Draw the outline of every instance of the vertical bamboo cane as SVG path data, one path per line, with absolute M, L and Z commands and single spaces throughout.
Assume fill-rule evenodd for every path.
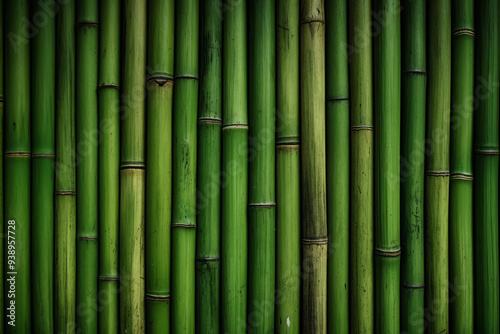
M 374 9 L 383 23 L 380 27 L 380 32 L 374 35 L 374 98 L 375 132 L 375 249 L 376 273 L 375 281 L 376 307 L 376 332 L 383 333 L 399 333 L 400 269 L 400 257 L 401 253 L 400 240 L 400 173 L 399 169 L 400 143 L 400 89 L 401 73 L 400 20 L 399 15 L 400 9 L 399 0 L 376 0 Z
M 326 314 L 326 304 L 327 246 L 328 248 L 326 200 L 325 115 L 325 38 L 324 5 L 323 0 L 301 0 L 300 29 L 300 78 L 301 100 L 300 104 L 301 112 L 301 162 L 302 208 L 302 258 L 307 268 L 302 284 L 302 331 L 308 333 L 321 333 L 326 332 L 327 321 Z
M 350 121 L 351 131 L 351 184 L 350 221 L 351 225 L 350 234 L 350 275 L 351 279 L 350 292 L 350 332 L 355 333 L 368 333 L 374 330 L 374 319 L 373 300 L 374 296 L 373 283 L 373 159 L 372 86 L 372 50 L 370 30 L 370 21 L 371 6 L 369 0 L 355 0 L 349 2 L 350 56 L 350 106 L 351 117 Z
M 217 11 L 216 5 L 218 0 L 201 1 L 200 7 L 200 91 L 199 96 L 197 178 L 198 195 L 197 200 L 196 269 L 196 333 L 211 333 L 215 334 L 220 332 L 219 318 L 220 314 L 220 184 L 221 159 L 222 89 L 221 57 L 222 17 Z
M 453 303 L 450 303 L 450 331 L 457 333 L 474 333 L 473 316 L 474 312 L 473 287 L 473 185 L 472 181 L 473 115 L 474 67 L 474 36 L 473 1 L 469 0 L 456 1 L 452 7 L 452 81 L 451 92 L 452 112 L 450 158 L 451 168 L 450 195 L 450 284 L 461 287 L 460 293 L 456 294 Z
M 172 225 L 172 333 L 195 333 L 195 265 L 196 231 L 196 163 L 198 86 L 198 50 L 199 4 L 198 0 L 177 0 L 176 5 L 176 15 L 175 78 L 176 82 L 174 92 L 173 164 Z
M 4 161 L 4 146 L 3 142 L 4 130 L 4 85 L 3 83 L 4 79 L 3 72 L 4 68 L 3 55 L 4 51 L 3 46 L 4 33 L 3 24 L 0 24 L 0 235 L 4 235 L 4 187 L 3 169 Z M 8 253 L 4 251 L 4 240 L 3 236 L 0 240 L 0 309 L 4 310 L 4 255 Z M 3 14 L 4 14 L 3 8 L 4 4 L 3 1 L 0 1 L 0 18 L 4 18 Z M 0 329 L 4 330 L 4 316 L 0 316 Z
M 146 311 L 147 323 L 146 327 L 148 333 L 168 333 L 170 324 L 170 250 L 172 167 L 172 106 L 174 59 L 174 1 L 152 0 L 148 6 L 148 69 L 149 73 L 147 84 L 147 134 L 146 213 Z
M 145 297 L 144 236 L 145 188 L 144 142 L 145 138 L 145 85 L 147 14 L 147 0 L 125 0 L 124 5 L 123 20 L 124 34 L 124 51 L 122 84 L 123 90 L 123 111 L 121 129 L 120 213 L 120 239 L 119 243 L 120 259 L 120 332 L 135 333 L 141 333 L 145 331 L 145 308 L 144 301 Z
M 76 278 L 76 203 L 75 170 L 75 63 L 75 1 L 69 1 L 68 3 L 59 7 L 59 12 L 57 16 L 56 41 L 57 58 L 56 89 L 56 155 L 55 196 L 55 327 L 56 332 L 68 332 L 74 330 L 75 320 Z
M 450 104 L 451 62 L 451 5 L 449 0 L 438 0 L 429 2 L 428 17 L 428 60 L 429 78 L 427 108 L 427 123 L 426 136 L 427 140 L 432 146 L 426 160 L 425 195 L 425 294 L 425 304 L 430 313 L 428 317 L 427 327 L 428 333 L 441 333 L 449 330 L 448 317 L 449 300 L 448 285 L 449 281 L 448 268 L 448 221 L 449 199 L 449 158 Z
M 231 1 L 232 7 L 224 13 L 223 32 L 223 107 L 222 150 L 222 224 L 221 247 L 222 257 L 221 284 L 222 290 L 221 311 L 222 331 L 232 333 L 246 333 L 247 267 L 247 179 L 248 172 L 247 159 L 247 140 L 248 136 L 247 113 L 247 64 L 246 41 L 246 0 Z
M 54 140 L 55 108 L 55 17 L 48 15 L 46 24 L 39 27 L 39 31 L 32 40 L 32 74 L 31 78 L 32 94 L 32 118 L 33 122 L 32 133 L 32 232 L 34 236 L 31 240 L 33 256 L 38 258 L 32 260 L 32 318 L 33 332 L 38 333 L 54 333 L 53 295 L 54 275 L 54 171 L 55 142 Z M 32 13 L 36 14 L 42 10 L 39 3 L 33 3 Z
M 401 289 L 401 331 L 409 333 L 422 333 L 424 326 L 424 213 L 425 135 L 426 87 L 426 49 L 425 0 L 405 0 L 401 3 L 403 8 L 402 45 L 402 119 L 401 174 L 401 224 L 402 230 Z
M 475 227 L 474 231 L 475 259 L 475 333 L 496 333 L 500 331 L 499 316 L 500 311 L 499 304 L 499 272 L 498 207 L 499 191 L 498 187 L 499 161 L 499 90 L 498 86 L 499 78 L 499 1 L 476 1 L 477 20 L 476 67 L 475 66 L 477 100 L 478 106 L 475 119 L 474 140 L 475 149 L 474 174 L 475 178 L 474 187 L 474 219 Z
M 347 0 L 336 0 L 325 2 L 326 20 L 326 120 L 327 178 L 327 199 L 329 246 L 328 255 L 328 333 L 349 333 L 349 327 L 349 197 L 349 88 L 347 48 Z
M 75 93 L 76 107 L 76 149 L 78 163 L 76 167 L 77 199 L 77 288 L 76 292 L 77 314 L 76 318 L 78 329 L 85 333 L 96 333 L 98 325 L 97 318 L 98 260 L 98 142 L 98 105 L 97 98 L 98 64 L 98 2 L 94 0 L 81 0 L 77 2 L 76 15 L 76 89 Z
M 248 220 L 249 228 L 249 254 L 248 321 L 249 329 L 254 333 L 270 333 L 274 331 L 275 255 L 275 155 L 274 151 L 275 139 L 275 0 L 257 0 L 250 3 L 249 8 L 249 115 L 249 197 Z
M 100 311 L 98 316 L 100 333 L 117 333 L 119 328 L 118 278 L 119 270 L 118 264 L 119 212 L 119 204 L 120 128 L 119 104 L 120 34 L 120 0 L 101 0 L 100 5 L 100 17 L 106 18 L 100 21 L 99 34 L 99 86 L 98 90 L 99 104 L 99 133 L 102 137 L 99 147 L 99 292 L 99 303 Z
M 277 24 L 276 28 L 277 46 L 277 94 L 276 101 L 277 105 L 276 152 L 276 197 L 277 201 L 276 216 L 276 306 L 275 327 L 276 333 L 299 333 L 300 329 L 300 192 L 299 129 L 299 6 L 299 0 L 277 0 Z

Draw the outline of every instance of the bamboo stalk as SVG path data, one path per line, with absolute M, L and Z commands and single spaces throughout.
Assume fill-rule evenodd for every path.
M 78 306 L 76 321 L 78 329 L 85 333 L 96 333 L 98 328 L 97 313 L 98 271 L 98 142 L 98 105 L 97 98 L 98 68 L 98 2 L 94 0 L 78 1 L 76 11 L 76 91 L 75 95 L 76 105 L 76 145 L 78 163 L 76 168 L 77 200 L 77 235 L 76 239 L 77 255 L 77 279 L 76 302 Z
M 451 88 L 452 118 L 450 156 L 451 170 L 450 193 L 450 253 L 450 283 L 461 287 L 461 291 L 450 305 L 450 332 L 465 333 L 474 333 L 473 320 L 474 309 L 473 288 L 473 213 L 472 209 L 473 201 L 473 184 L 472 179 L 473 115 L 474 67 L 474 34 L 473 1 L 464 0 L 456 3 L 452 7 L 452 84 Z
M 327 230 L 326 195 L 325 121 L 325 38 L 324 5 L 322 0 L 301 0 L 300 29 L 300 78 L 301 100 L 300 104 L 301 112 L 301 158 L 302 214 L 302 259 L 308 268 L 302 282 L 302 331 L 307 333 L 326 332 L 327 320 L 326 316 L 327 260 L 327 246 L 328 241 Z
M 99 309 L 99 333 L 117 333 L 119 328 L 119 308 L 118 291 L 119 259 L 118 255 L 119 221 L 119 202 L 120 128 L 119 102 L 120 62 L 120 0 L 101 0 L 99 16 L 106 19 L 101 20 L 99 30 L 99 79 L 98 98 L 99 106 L 99 133 L 102 137 L 99 147 L 99 251 Z
M 400 285 L 400 257 L 401 253 L 400 238 L 400 169 L 399 161 L 400 151 L 400 99 L 401 67 L 400 10 L 399 0 L 377 0 L 374 9 L 384 23 L 380 28 L 380 32 L 374 35 L 374 98 L 375 132 L 375 240 L 375 262 L 376 266 L 375 289 L 376 331 L 382 333 L 399 333 Z
M 146 219 L 146 305 L 147 329 L 148 333 L 168 333 L 170 326 L 170 246 L 172 170 L 172 107 L 174 61 L 174 1 L 159 1 L 149 1 L 148 16 L 148 67 L 149 73 L 147 85 L 147 110 L 148 114 L 147 128 Z
M 500 310 L 499 275 L 498 205 L 499 195 L 498 190 L 499 158 L 499 90 L 498 86 L 499 78 L 499 24 L 498 20 L 499 8 L 498 1 L 482 1 L 476 3 L 477 22 L 476 65 L 475 69 L 477 98 L 478 106 L 475 114 L 474 143 L 475 147 L 474 168 L 474 219 L 475 227 L 474 232 L 475 256 L 474 260 L 475 272 L 475 332 L 481 333 L 500 332 L 499 316 Z
M 30 151 L 30 83 L 29 44 L 19 39 L 27 37 L 22 22 L 29 19 L 29 3 L 25 0 L 7 2 L 5 10 L 5 30 L 6 36 L 18 36 L 18 40 L 10 39 L 10 43 L 6 43 L 5 56 L 5 98 L 6 102 L 5 117 L 5 157 L 4 161 L 5 199 L 5 215 L 6 251 L 9 256 L 4 268 L 6 281 L 5 288 L 6 298 L 5 305 L 9 307 L 13 301 L 15 305 L 13 317 L 5 316 L 6 333 L 30 332 L 31 328 L 30 257 Z
M 222 140 L 222 174 L 223 178 L 222 197 L 221 248 L 222 257 L 221 284 L 222 291 L 221 308 L 222 331 L 232 333 L 246 333 L 247 287 L 247 184 L 248 167 L 247 162 L 247 142 L 248 136 L 247 113 L 247 65 L 246 32 L 246 0 L 232 1 L 233 8 L 225 13 L 223 24 L 223 117 Z
M 349 333 L 349 196 L 349 79 L 347 49 L 347 1 L 343 0 L 325 2 L 326 28 L 326 109 L 327 188 L 328 236 L 329 240 L 328 253 L 328 333 Z
M 31 210 L 33 239 L 31 238 L 33 259 L 32 264 L 32 328 L 35 333 L 54 333 L 54 315 L 53 311 L 54 301 L 53 293 L 54 279 L 54 168 L 55 146 L 54 134 L 55 116 L 55 35 L 55 17 L 47 17 L 47 23 L 40 27 L 38 32 L 32 41 L 32 54 L 31 58 L 32 74 L 31 78 L 32 98 L 32 203 Z M 36 13 L 42 10 L 39 3 L 33 3 L 32 13 Z
M 200 82 L 198 128 L 198 153 L 197 186 L 198 192 L 197 215 L 196 254 L 196 333 L 211 333 L 215 334 L 220 332 L 219 316 L 220 312 L 220 189 L 221 154 L 222 96 L 222 75 L 221 71 L 222 49 L 222 18 L 217 11 L 217 0 L 203 1 L 200 5 L 200 24 L 201 28 L 200 51 Z
M 176 13 L 175 78 L 176 82 L 174 92 L 173 163 L 172 225 L 172 329 L 172 333 L 194 333 L 195 329 L 195 260 L 196 238 L 196 163 L 198 84 L 198 50 L 199 4 L 198 0 L 177 0 L 176 5 Z
M 371 6 L 368 0 L 349 1 L 350 57 L 350 78 L 351 117 L 350 121 L 351 137 L 351 165 L 350 233 L 350 274 L 351 280 L 350 291 L 350 332 L 355 333 L 368 333 L 374 331 L 374 313 L 373 306 L 374 302 L 373 275 L 373 157 L 372 72 L 372 50 L 370 30 L 370 20 Z
M 275 0 L 257 0 L 249 3 L 249 65 L 250 69 L 249 74 L 249 150 L 251 154 L 248 163 L 249 176 L 248 211 L 249 254 L 248 319 L 249 330 L 255 333 L 269 333 L 274 331 L 275 237 L 275 212 L 276 208 L 275 189 L 275 110 L 276 106 L 275 95 L 276 90 L 275 83 Z
M 4 134 L 4 77 L 4 53 L 3 42 L 4 24 L 0 24 L 0 98 L 0 235 L 4 236 L 4 231 L 7 231 L 4 227 L 4 161 L 4 142 L 3 138 Z M 3 236 L 0 240 L 0 309 L 4 310 L 4 255 L 7 254 L 4 248 L 4 240 Z M 0 16 L 3 20 L 4 8 L 3 1 L 0 1 Z M 0 316 L 0 329 L 4 329 L 4 316 Z
M 402 233 L 401 286 L 401 331 L 409 333 L 421 333 L 424 327 L 424 209 L 424 198 L 425 152 L 424 148 L 425 138 L 426 82 L 426 37 L 425 0 L 406 0 L 401 3 L 403 8 L 402 43 L 402 138 L 400 171 L 401 187 L 401 220 Z
M 441 333 L 449 330 L 448 313 L 449 303 L 448 242 L 449 179 L 450 94 L 451 68 L 451 6 L 449 0 L 429 1 L 428 18 L 428 30 L 429 34 L 428 45 L 428 68 L 429 78 L 427 106 L 427 122 L 426 137 L 428 142 L 432 143 L 432 149 L 426 157 L 425 197 L 425 306 L 432 314 L 432 318 L 427 317 L 427 329 L 429 333 Z
M 277 57 L 276 136 L 276 197 L 277 203 L 276 214 L 276 292 L 275 329 L 277 333 L 299 333 L 300 329 L 300 188 L 299 133 L 299 9 L 299 0 L 277 0 L 277 24 L 276 28 L 277 46 Z
M 75 317 L 76 283 L 76 199 L 75 176 L 75 80 L 75 2 L 71 1 L 60 7 L 57 17 L 56 38 L 57 65 L 56 80 L 56 139 L 55 192 L 55 304 L 55 332 L 61 332 L 74 331 Z
M 120 258 L 119 264 L 120 270 L 120 332 L 137 333 L 145 331 L 145 292 L 144 241 L 145 185 L 144 145 L 145 135 L 145 74 L 146 62 L 147 0 L 128 0 L 124 2 L 123 23 L 124 30 L 123 45 L 124 54 L 122 83 L 123 91 L 123 111 L 121 128 L 120 195 L 120 238 L 119 242 Z

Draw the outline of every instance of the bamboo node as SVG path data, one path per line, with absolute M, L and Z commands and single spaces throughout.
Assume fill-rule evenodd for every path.
M 267 208 L 271 208 L 276 206 L 276 203 L 272 202 L 268 202 L 270 203 L 249 203 L 248 206 L 251 207 L 256 207 Z
M 222 126 L 223 130 L 225 129 L 238 128 L 244 129 L 248 129 L 248 125 L 244 124 L 227 124 Z
M 281 143 L 276 145 L 276 149 L 289 149 L 298 148 L 301 146 L 298 143 L 294 144 L 292 143 L 288 144 L 284 143 Z
M 480 155 L 499 155 L 500 153 L 500 151 L 496 150 L 486 150 L 476 149 L 475 152 Z
M 98 90 L 106 88 L 110 88 L 117 89 L 119 90 L 120 88 L 118 84 L 103 84 L 105 83 L 98 85 Z
M 328 243 L 328 238 L 303 238 L 302 240 L 302 244 L 305 245 L 324 245 Z
M 300 139 L 298 136 L 294 136 L 292 137 L 285 137 L 277 138 L 276 143 L 276 147 L 281 146 L 289 146 L 298 147 L 300 143 Z
M 146 299 L 154 301 L 169 301 L 170 299 L 170 295 L 158 295 L 147 293 L 146 294 Z
M 222 124 L 222 120 L 220 118 L 206 117 L 201 117 L 199 118 L 198 119 L 198 124 L 206 123 L 221 124 Z
M 326 102 L 339 102 L 348 101 L 350 100 L 349 97 L 339 97 L 337 98 L 327 98 Z
M 410 289 L 421 289 L 425 288 L 425 285 L 404 285 L 403 283 L 402 287 Z
M 98 238 L 97 237 L 87 236 L 76 236 L 76 240 L 98 240 Z
M 118 281 L 119 279 L 119 277 L 117 276 L 98 276 L 98 279 L 102 281 Z
M 360 131 L 364 130 L 369 131 L 373 131 L 373 126 L 364 125 L 361 125 L 357 126 L 352 126 L 351 129 L 353 131 Z
M 35 153 L 30 155 L 32 156 L 30 157 L 35 158 L 55 158 L 55 154 L 51 153 Z
M 385 257 L 397 257 L 401 255 L 401 249 L 393 250 L 387 250 L 379 249 L 375 249 L 375 255 Z
M 206 257 L 202 258 L 196 258 L 196 261 L 203 262 L 216 262 L 220 261 L 220 258 L 218 257 Z
M 177 75 L 173 78 L 178 79 L 188 79 L 199 80 L 198 76 L 190 75 Z
M 77 23 L 76 27 L 97 27 L 99 26 L 98 22 L 90 21 L 82 21 Z
M 30 157 L 31 155 L 31 153 L 29 152 L 6 152 L 4 156 L 6 157 L 4 158 L 13 157 Z
M 303 20 L 299 23 L 302 24 L 320 23 L 325 24 L 325 20 L 317 19 L 312 19 L 310 20 Z
M 170 75 L 166 74 L 154 74 L 150 76 L 149 76 L 147 80 L 147 84 L 153 84 L 155 83 L 159 85 L 159 86 L 163 86 L 167 83 L 169 82 L 173 83 L 174 82 L 174 78 Z
M 122 162 L 120 168 L 121 169 L 145 169 L 145 167 L 144 163 L 140 162 Z
M 458 30 L 457 30 L 452 33 L 452 37 L 455 37 L 463 35 L 475 36 L 475 32 L 471 29 L 460 29 Z
M 461 173 L 454 173 L 452 174 L 451 175 L 451 179 L 462 180 L 470 181 L 473 180 L 473 175 L 469 174 Z
M 427 171 L 426 174 L 427 176 L 444 177 L 450 176 L 450 172 L 448 171 Z
M 68 190 L 61 190 L 59 191 L 55 191 L 54 194 L 57 195 L 76 195 L 76 191 Z
M 188 223 L 174 223 L 173 225 L 172 223 L 172 227 L 189 228 L 196 228 L 196 224 Z
M 413 69 L 409 69 L 407 70 L 403 70 L 402 73 L 416 74 L 419 75 L 425 75 L 428 73 L 424 70 Z

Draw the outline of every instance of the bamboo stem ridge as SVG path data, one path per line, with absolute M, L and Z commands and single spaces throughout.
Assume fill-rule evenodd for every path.
M 76 144 L 78 163 L 76 168 L 77 200 L 77 235 L 76 239 L 77 255 L 77 282 L 76 301 L 78 308 L 76 321 L 77 327 L 84 333 L 96 333 L 98 328 L 97 315 L 98 269 L 98 146 L 98 108 L 97 95 L 98 73 L 98 2 L 94 0 L 87 0 L 77 2 L 76 15 L 76 90 L 75 96 L 76 104 Z
M 222 53 L 222 18 L 217 11 L 217 0 L 201 1 L 200 8 L 200 82 L 198 124 L 197 178 L 197 210 L 196 255 L 196 332 L 216 334 L 220 332 L 219 316 L 220 312 L 220 185 L 221 159 L 222 103 L 222 74 L 221 69 Z
M 122 80 L 123 94 L 123 116 L 121 125 L 120 216 L 119 246 L 120 254 L 120 331 L 130 333 L 145 332 L 145 307 L 144 302 L 145 290 L 144 241 L 145 189 L 144 143 L 145 139 L 145 74 L 146 62 L 147 0 L 126 0 L 124 4 L 123 72 Z
M 474 166 L 474 234 L 475 256 L 474 260 L 475 274 L 474 281 L 475 295 L 475 332 L 491 333 L 500 331 L 499 316 L 500 311 L 499 272 L 499 238 L 498 233 L 499 187 L 499 90 L 498 86 L 499 78 L 499 24 L 498 20 L 499 10 L 498 1 L 482 1 L 476 3 L 476 23 L 477 39 L 475 61 L 476 91 L 482 94 L 476 97 L 478 103 L 474 121 L 474 143 L 475 147 Z
M 300 29 L 300 56 L 301 100 L 300 104 L 301 112 L 301 139 L 302 207 L 303 220 L 302 227 L 302 251 L 303 261 L 308 267 L 302 283 L 302 331 L 308 333 L 325 332 L 327 324 L 326 312 L 327 264 L 327 249 L 328 245 L 327 226 L 326 197 L 325 118 L 325 37 L 324 4 L 322 0 L 301 0 Z
M 76 283 L 76 202 L 75 171 L 75 23 L 75 2 L 71 1 L 65 5 L 61 7 L 57 16 L 56 39 L 57 61 L 56 86 L 56 144 L 55 189 L 55 331 L 60 333 L 74 330 L 75 319 Z
M 299 0 L 277 0 L 276 36 L 277 40 L 276 49 L 277 54 L 276 133 L 276 255 L 276 289 L 275 332 L 280 333 L 300 333 L 300 208 L 299 113 L 299 21 L 300 9 Z
M 449 330 L 449 320 L 448 316 L 449 302 L 448 243 L 449 182 L 449 150 L 450 116 L 451 53 L 451 5 L 449 0 L 429 1 L 428 18 L 428 76 L 427 122 L 426 139 L 433 144 L 433 149 L 426 158 L 425 196 L 425 307 L 429 310 L 432 321 L 427 321 L 427 328 L 430 333 L 441 333 Z
M 369 333 L 374 331 L 374 319 L 373 300 L 374 296 L 373 281 L 373 155 L 372 74 L 372 48 L 370 34 L 370 20 L 371 6 L 368 0 L 349 1 L 349 14 L 350 44 L 355 48 L 351 55 L 349 80 L 351 96 L 350 106 L 351 117 L 350 121 L 351 133 L 351 156 L 350 164 L 351 168 L 350 231 L 350 275 L 352 279 L 350 287 L 350 332 L 355 333 Z
M 146 326 L 148 333 L 163 333 L 168 332 L 170 325 L 170 255 L 172 167 L 172 104 L 174 61 L 174 0 L 163 1 L 151 0 L 148 5 L 148 65 L 147 94 L 147 129 L 146 218 L 146 312 L 147 322 Z
M 119 326 L 118 276 L 119 272 L 118 244 L 119 232 L 119 193 L 120 139 L 119 97 L 120 39 L 120 0 L 101 0 L 99 16 L 106 19 L 102 20 L 99 29 L 99 79 L 98 83 L 99 133 L 103 138 L 99 146 L 99 174 L 98 178 L 99 186 L 99 303 L 100 312 L 98 316 L 100 333 L 115 333 Z
M 473 0 L 464 0 L 456 3 L 452 8 L 452 81 L 451 88 L 452 118 L 454 122 L 451 128 L 450 163 L 451 170 L 450 191 L 450 278 L 451 284 L 462 287 L 460 293 L 455 296 L 454 302 L 450 304 L 450 328 L 451 332 L 474 333 L 473 318 L 474 311 L 473 284 L 473 190 L 472 163 L 473 136 L 473 121 L 474 61 L 474 21 Z
M 347 46 L 347 0 L 336 0 L 325 2 L 326 18 L 326 126 L 327 189 L 328 250 L 328 333 L 349 333 L 349 327 L 349 80 Z
M 247 155 L 248 150 L 247 145 L 248 134 L 247 115 L 247 60 L 246 37 L 246 0 L 231 1 L 232 10 L 226 12 L 223 21 L 223 69 L 222 73 L 223 105 L 222 152 L 222 175 L 225 179 L 225 185 L 222 190 L 221 253 L 221 286 L 222 290 L 221 303 L 221 326 L 223 332 L 234 333 L 246 333 L 247 287 L 247 252 L 248 248 L 247 239 L 247 178 L 248 174 Z
M 198 50 L 199 4 L 198 0 L 178 0 L 175 5 L 176 10 L 175 45 L 175 70 L 173 145 L 173 162 L 172 228 L 172 333 L 195 333 L 195 260 L 196 238 L 196 163 L 198 88 Z
M 425 152 L 424 148 L 425 138 L 426 84 L 426 8 L 424 0 L 406 0 L 401 3 L 403 8 L 402 29 L 402 114 L 402 136 L 400 172 L 401 188 L 401 222 L 402 234 L 401 285 L 401 331 L 411 333 L 421 332 L 424 325 L 424 209 L 424 198 Z

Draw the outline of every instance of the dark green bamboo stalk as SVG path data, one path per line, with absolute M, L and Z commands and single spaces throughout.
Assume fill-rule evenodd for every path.
M 376 0 L 374 9 L 384 24 L 380 24 L 380 32 L 374 35 L 374 97 L 375 135 L 375 255 L 376 268 L 375 287 L 376 332 L 383 333 L 399 333 L 400 269 L 400 256 L 401 252 L 400 241 L 400 166 L 399 162 L 400 152 L 400 99 L 401 65 L 400 13 L 399 0 Z
M 75 326 L 76 274 L 76 199 L 75 176 L 75 34 L 75 1 L 71 1 L 60 7 L 57 17 L 56 38 L 57 65 L 56 80 L 56 150 L 55 181 L 55 327 L 55 332 L 66 332 L 73 331 Z
M 168 333 L 170 326 L 170 248 L 172 169 L 172 105 L 174 62 L 174 1 L 152 0 L 148 6 L 148 66 L 149 74 L 147 84 L 147 129 L 146 218 L 146 311 L 147 323 L 146 327 L 148 333 Z
M 426 140 L 433 145 L 426 158 L 425 199 L 425 306 L 429 313 L 427 319 L 427 329 L 429 333 L 442 333 L 449 330 L 448 314 L 449 304 L 448 243 L 449 178 L 450 95 L 451 73 L 451 7 L 450 0 L 438 0 L 429 2 L 428 17 L 428 65 L 429 80 L 427 106 L 427 119 Z
M 248 163 L 249 177 L 248 209 L 249 225 L 249 245 L 248 327 L 254 333 L 269 333 L 274 332 L 275 256 L 275 162 L 275 110 L 276 106 L 275 93 L 275 0 L 256 0 L 249 3 L 249 71 L 249 148 L 250 154 Z
M 75 95 L 76 105 L 76 143 L 77 165 L 76 169 L 77 197 L 77 279 L 76 302 L 78 306 L 76 320 L 78 329 L 83 333 L 96 333 L 98 325 L 97 316 L 98 266 L 98 137 L 98 109 L 97 94 L 98 72 L 98 0 L 81 0 L 77 2 L 76 15 L 76 91 Z
M 349 169 L 349 88 L 347 48 L 347 0 L 336 0 L 325 2 L 326 26 L 326 109 L 327 189 L 328 235 L 329 240 L 328 255 L 328 333 L 349 333 L 349 327 Z
M 55 113 L 55 35 L 55 17 L 47 15 L 47 21 L 45 25 L 39 27 L 39 31 L 32 40 L 32 54 L 31 58 L 32 72 L 31 80 L 32 94 L 32 198 L 32 232 L 34 236 L 31 240 L 33 257 L 32 264 L 32 328 L 35 333 L 54 333 L 53 293 L 54 277 L 54 167 L 55 145 L 54 135 Z M 33 3 L 32 13 L 39 13 L 42 9 L 39 3 Z
M 211 333 L 215 334 L 220 332 L 219 318 L 220 314 L 220 181 L 221 162 L 222 84 L 221 62 L 222 58 L 222 17 L 217 10 L 218 0 L 201 1 L 200 8 L 200 82 L 198 128 L 198 152 L 197 187 L 198 191 L 197 204 L 196 264 L 196 333 Z
M 426 90 L 426 49 L 425 0 L 405 0 L 401 2 L 403 10 L 402 15 L 402 106 L 402 140 L 400 165 L 401 187 L 402 250 L 401 269 L 401 331 L 409 333 L 422 333 L 424 329 L 424 218 L 425 130 Z
M 29 20 L 29 2 L 25 0 L 20 1 L 7 1 L 5 11 L 5 31 L 6 35 L 5 64 L 5 98 L 6 102 L 5 117 L 5 157 L 4 161 L 5 173 L 5 214 L 6 224 L 4 228 L 6 246 L 5 250 L 7 255 L 5 268 L 5 306 L 9 306 L 13 300 L 15 304 L 14 317 L 9 317 L 12 311 L 1 311 L 6 315 L 5 324 L 6 333 L 30 332 L 31 327 L 30 258 L 30 148 L 30 70 L 29 45 L 23 23 Z M 10 293 L 13 289 L 16 293 Z
M 120 0 L 101 0 L 100 5 L 100 17 L 105 18 L 101 21 L 99 29 L 99 86 L 98 90 L 99 114 L 99 133 L 101 137 L 99 148 L 99 253 L 99 306 L 100 310 L 98 316 L 100 333 L 117 333 L 119 329 L 119 318 L 118 281 L 119 269 L 118 265 L 119 209 L 120 126 L 119 103 L 120 36 Z
M 475 226 L 474 233 L 475 256 L 474 260 L 475 272 L 475 322 L 475 333 L 495 333 L 500 331 L 499 280 L 500 280 L 499 265 L 498 215 L 499 199 L 498 177 L 499 171 L 499 38 L 499 6 L 498 1 L 476 1 L 476 23 L 477 33 L 475 74 L 476 78 L 476 96 L 478 107 L 475 113 L 474 143 L 475 147 L 474 166 L 474 222 Z
M 125 0 L 124 4 L 123 39 L 123 70 L 122 83 L 123 91 L 122 96 L 123 110 L 121 129 L 120 213 L 120 239 L 119 243 L 120 255 L 120 332 L 135 333 L 141 333 L 145 331 L 145 292 L 144 241 L 145 187 L 144 143 L 145 139 L 145 85 L 147 18 L 147 0 Z
M 174 94 L 173 163 L 172 228 L 172 333 L 195 333 L 195 260 L 196 238 L 196 163 L 198 88 L 198 50 L 199 4 L 198 0 L 178 0 L 176 3 L 175 84 Z
M 4 81 L 3 72 L 4 66 L 3 55 L 4 51 L 3 46 L 3 31 L 4 33 L 3 24 L 0 24 L 0 235 L 4 236 L 4 213 L 4 180 L 3 176 L 4 168 L 3 170 L 4 160 L 4 145 L 3 141 L 4 131 L 4 90 L 3 79 Z M 4 254 L 8 254 L 4 250 L 4 237 L 0 238 L 0 309 L 4 310 L 4 258 Z M 3 1 L 0 1 L 0 18 L 3 18 L 4 11 L 3 10 Z M 4 330 L 4 316 L 0 316 L 0 329 Z
M 370 28 L 370 20 L 371 6 L 369 0 L 355 0 L 349 2 L 350 73 L 351 115 L 350 123 L 351 133 L 351 165 L 350 234 L 350 332 L 355 333 L 369 333 L 374 331 L 374 313 L 373 306 L 374 302 L 373 275 L 373 157 L 372 72 L 372 50 Z
M 222 331 L 232 333 L 246 333 L 247 279 L 247 183 L 248 168 L 247 163 L 247 140 L 248 136 L 247 113 L 247 71 L 246 26 L 246 0 L 231 1 L 232 8 L 224 13 L 223 30 L 223 117 L 222 140 L 222 200 L 221 247 L 222 259 L 221 282 L 222 290 L 221 311 Z
M 276 134 L 276 197 L 277 201 L 276 216 L 276 301 L 275 332 L 280 333 L 299 333 L 300 329 L 300 206 L 299 115 L 299 0 L 277 0 L 277 18 L 276 29 L 277 45 L 276 49 L 277 59 Z
M 301 150 L 302 222 L 302 260 L 307 266 L 302 283 L 302 312 L 301 323 L 302 331 L 306 333 L 326 332 L 327 322 L 327 297 L 327 250 L 328 246 L 326 200 L 325 111 L 325 40 L 324 5 L 322 0 L 301 0 L 300 31 L 300 79 L 301 99 L 300 103 L 301 113 Z
M 460 286 L 460 292 L 453 296 L 454 300 L 450 305 L 450 330 L 454 333 L 474 333 L 473 318 L 474 311 L 473 288 L 473 196 L 472 167 L 473 127 L 474 55 L 474 35 L 473 0 L 462 0 L 454 3 L 452 7 L 452 65 L 451 78 L 452 82 L 451 91 L 452 115 L 450 157 L 451 161 L 450 202 L 450 246 L 450 283 L 454 286 Z

